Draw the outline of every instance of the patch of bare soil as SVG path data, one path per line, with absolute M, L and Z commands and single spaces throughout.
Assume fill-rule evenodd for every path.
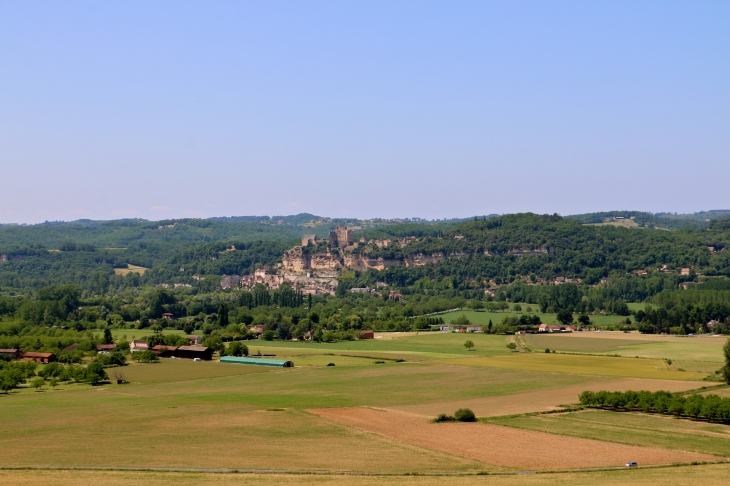
M 702 454 L 625 445 L 556 435 L 481 423 L 450 423 L 432 424 L 420 417 L 406 413 L 357 407 L 349 408 L 315 409 L 310 411 L 326 419 L 399 440 L 422 447 L 468 458 L 499 467 L 526 469 L 588 468 L 621 466 L 630 461 L 635 461 L 642 465 L 698 461 L 713 461 L 719 458 Z
M 604 390 L 611 391 L 646 390 L 654 392 L 661 390 L 673 392 L 679 392 L 706 386 L 707 382 L 693 382 L 683 381 L 629 378 L 609 381 L 602 381 L 592 384 L 573 385 L 559 388 L 540 390 L 518 394 L 422 404 L 387 407 L 389 409 L 401 411 L 432 418 L 441 413 L 451 414 L 459 408 L 469 408 L 479 417 L 486 417 L 548 411 L 558 409 L 562 405 L 578 403 L 580 394 L 585 390 L 596 391 Z

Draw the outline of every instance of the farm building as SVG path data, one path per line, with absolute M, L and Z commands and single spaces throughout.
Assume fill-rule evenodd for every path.
M 28 361 L 34 361 L 40 363 L 49 363 L 56 360 L 55 354 L 51 353 L 32 352 L 24 353 L 23 360 Z
M 8 357 L 12 359 L 18 359 L 22 357 L 22 353 L 20 349 L 0 349 L 0 355 L 3 355 Z
M 294 365 L 292 361 L 276 360 L 256 358 L 239 357 L 229 356 L 225 356 L 220 359 L 220 363 L 247 364 L 264 366 L 279 367 L 293 367 Z
M 190 342 L 191 345 L 198 345 L 202 344 L 202 338 L 201 336 L 193 335 L 189 335 L 188 338 Z
M 202 360 L 211 360 L 212 356 L 213 350 L 207 347 L 201 346 L 179 346 L 173 354 L 174 357 L 188 359 L 193 359 L 198 358 Z
M 116 344 L 100 344 L 95 346 L 98 352 L 107 352 L 107 353 L 116 349 Z
M 370 330 L 362 330 L 359 335 L 359 339 L 374 339 L 374 331 Z
M 152 351 L 160 357 L 168 357 L 173 356 L 178 347 L 174 346 L 161 345 L 157 345 L 152 348 Z
M 64 350 L 70 352 L 76 350 L 79 346 L 80 345 L 79 343 L 75 343 L 66 347 Z

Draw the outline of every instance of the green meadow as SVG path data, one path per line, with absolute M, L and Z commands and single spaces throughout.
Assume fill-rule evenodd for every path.
M 596 410 L 578 412 L 490 419 L 486 421 L 496 424 L 563 435 L 634 445 L 698 452 L 716 455 L 723 457 L 730 457 L 730 426 L 721 424 L 704 423 L 664 416 L 636 413 L 620 413 Z

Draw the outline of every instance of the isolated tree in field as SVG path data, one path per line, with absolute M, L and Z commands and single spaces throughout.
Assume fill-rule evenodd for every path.
M 492 331 L 493 324 L 491 319 L 490 318 L 488 325 L 488 332 L 491 333 Z
M 150 325 L 150 329 L 155 333 L 158 334 L 162 332 L 163 330 L 162 325 L 156 322 L 151 327 Z
M 563 309 L 558 312 L 556 317 L 559 322 L 564 325 L 567 325 L 573 322 L 573 317 L 572 312 L 566 309 Z
M 722 373 L 726 383 L 730 385 L 730 339 L 728 339 L 723 347 L 723 351 L 725 359 L 725 364 L 722 369 Z
M 45 383 L 45 380 L 41 377 L 37 377 L 31 381 L 31 386 L 37 390 L 35 391 L 37 391 L 42 388 L 42 387 Z
M 104 331 L 103 340 L 103 344 L 111 344 L 113 343 L 113 339 L 111 331 L 108 327 Z
M 471 340 L 467 340 L 464 344 L 465 348 L 470 351 L 475 346 L 473 342 Z
M 586 326 L 586 327 L 590 325 L 590 320 L 589 316 L 585 314 L 581 314 L 578 319 L 578 322 L 581 323 L 582 326 Z
M 58 384 L 56 379 L 54 378 L 52 378 L 49 383 L 49 384 L 55 391 L 55 388 Z
M 511 342 L 507 344 L 506 347 L 511 350 L 515 350 L 517 346 L 516 347 L 516 343 L 512 342 Z

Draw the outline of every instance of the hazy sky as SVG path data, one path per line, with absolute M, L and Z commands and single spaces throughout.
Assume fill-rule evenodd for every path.
M 726 1 L 441 1 L 196 1 L 0 1 L 0 223 L 138 217 L 153 219 L 309 212 L 329 216 L 438 218 L 524 211 L 566 214 L 615 209 L 689 212 L 730 207 L 730 3 Z

